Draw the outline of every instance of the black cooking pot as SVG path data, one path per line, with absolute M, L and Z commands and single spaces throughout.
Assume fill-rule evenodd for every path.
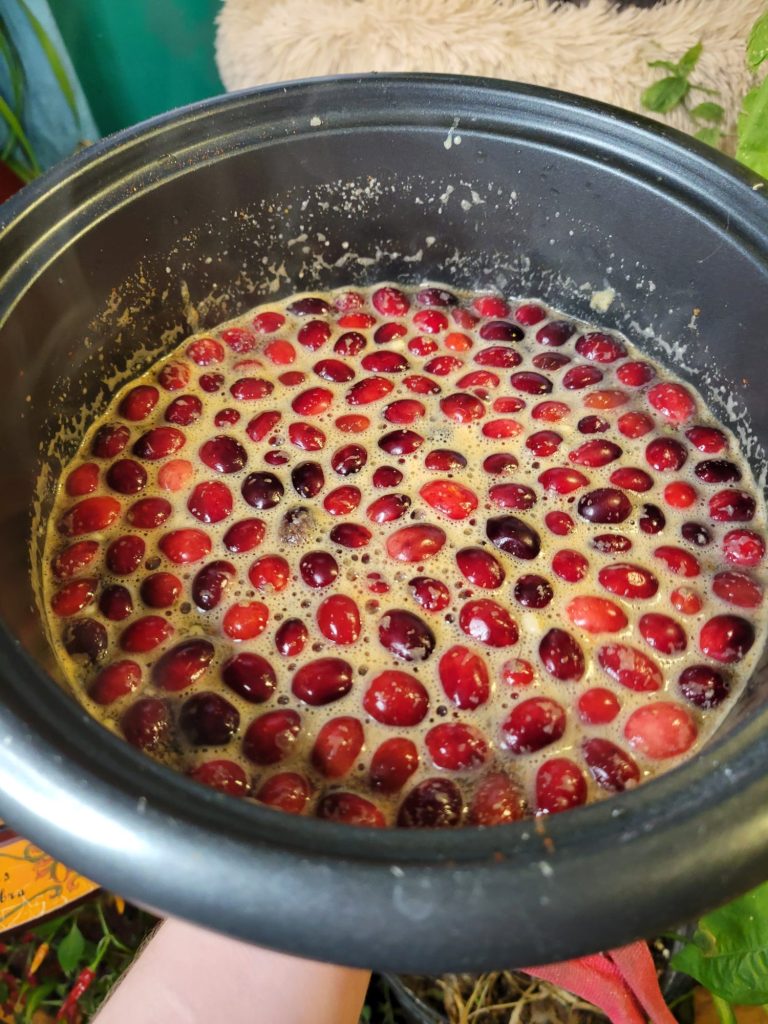
M 4 386 L 0 467 L 0 611 L 7 627 L 0 634 L 0 812 L 13 826 L 85 874 L 143 904 L 285 951 L 350 964 L 415 972 L 464 971 L 557 960 L 652 934 L 739 893 L 768 876 L 768 697 L 760 670 L 716 741 L 684 767 L 631 793 L 546 820 L 484 830 L 381 832 L 292 817 L 223 797 L 153 763 L 98 726 L 57 686 L 30 580 L 58 467 L 76 449 L 84 408 L 99 411 L 117 382 L 146 366 L 160 347 L 255 304 L 264 295 L 388 279 L 441 281 L 543 298 L 576 316 L 591 317 L 591 293 L 611 286 L 617 297 L 601 318 L 700 387 L 716 411 L 736 425 L 757 473 L 765 469 L 768 282 L 768 208 L 759 183 L 722 157 L 682 136 L 611 108 L 537 89 L 491 81 L 429 76 L 371 76 L 271 87 L 190 107 L 108 139 L 59 167 L 4 208 L 0 250 L 0 357 Z

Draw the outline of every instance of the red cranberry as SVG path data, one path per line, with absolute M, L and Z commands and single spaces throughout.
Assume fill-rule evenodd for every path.
M 476 727 L 463 723 L 448 723 L 435 726 L 427 732 L 424 743 L 435 767 L 456 771 L 476 768 L 485 762 L 488 755 L 488 746 L 482 734 Z
M 393 738 L 384 741 L 373 754 L 370 766 L 370 782 L 373 789 L 386 794 L 398 793 L 417 769 L 419 761 L 417 749 L 412 741 L 400 738 Z
M 435 612 L 445 609 L 450 602 L 451 598 L 450 592 L 445 583 L 425 576 L 412 578 L 409 582 L 410 591 L 414 599 L 424 610 Z
M 239 712 L 230 702 L 214 692 L 198 692 L 191 697 L 182 705 L 179 715 L 179 726 L 189 742 L 194 746 L 216 746 L 228 743 L 237 731 L 240 720 Z
M 629 716 L 624 729 L 624 735 L 633 749 L 654 760 L 661 760 L 679 756 L 689 750 L 697 738 L 698 731 L 695 723 L 689 713 L 680 705 L 667 701 L 658 701 L 637 709 Z
M 278 653 L 285 657 L 296 657 L 303 651 L 309 636 L 307 628 L 300 619 L 292 618 L 284 621 L 278 629 L 275 635 L 275 646 Z
M 104 588 L 99 600 L 99 610 L 104 617 L 111 621 L 122 621 L 133 613 L 133 602 L 129 591 L 121 585 L 113 585 Z
M 94 436 L 91 446 L 91 451 L 94 457 L 106 459 L 114 458 L 124 450 L 130 438 L 130 429 L 122 424 L 105 424 L 98 428 Z
M 427 713 L 429 704 L 429 695 L 422 683 L 410 674 L 397 670 L 385 670 L 377 675 L 371 682 L 363 698 L 363 706 L 368 714 L 382 724 L 400 727 L 414 726 L 421 722 Z
M 94 702 L 103 706 L 109 705 L 137 689 L 141 681 L 141 667 L 135 662 L 127 659 L 112 663 L 101 670 L 88 686 L 88 694 Z
M 449 699 L 461 710 L 471 709 L 486 703 L 490 695 L 490 682 L 487 668 L 482 658 L 466 647 L 459 645 L 449 648 L 442 656 L 439 663 L 439 675 L 442 686 Z
M 314 768 L 327 778 L 340 778 L 347 774 L 353 767 L 361 751 L 364 741 L 363 727 L 357 719 L 350 716 L 340 716 L 324 723 L 318 733 L 310 757 Z
M 108 646 L 108 634 L 103 624 L 93 618 L 78 618 L 67 623 L 62 638 L 66 652 L 74 657 L 82 655 L 92 664 L 98 663 L 106 655 Z
M 515 584 L 514 595 L 519 604 L 527 608 L 540 609 L 548 606 L 554 595 L 550 583 L 543 577 L 533 574 L 528 574 L 519 578 Z
M 562 681 L 578 680 L 583 676 L 585 669 L 585 660 L 583 652 L 575 638 L 565 631 L 559 628 L 551 628 L 539 643 L 539 655 L 544 666 L 551 675 Z
M 621 644 L 612 644 L 598 648 L 597 655 L 600 666 L 607 674 L 621 685 L 635 692 L 653 692 L 663 687 L 664 677 L 658 665 L 649 657 L 637 649 Z
M 321 706 L 339 699 L 347 694 L 353 686 L 353 669 L 349 663 L 339 658 L 325 657 L 305 664 L 294 674 L 292 682 L 292 691 L 297 698 L 312 706 Z
M 575 332 L 575 325 L 563 320 L 555 320 L 548 323 L 539 329 L 536 334 L 536 339 L 540 344 L 558 347 L 566 343 Z
M 149 385 L 138 385 L 129 390 L 121 401 L 118 410 L 119 414 L 126 419 L 136 422 L 145 419 L 154 409 L 159 399 L 159 392 L 156 387 Z
M 498 548 L 508 554 L 521 559 L 530 560 L 536 558 L 540 550 L 540 538 L 534 529 L 517 517 L 510 515 L 489 518 L 486 523 L 486 534 L 489 540 Z
M 129 575 L 136 571 L 144 556 L 146 548 L 143 538 L 131 535 L 127 535 L 118 538 L 109 545 L 106 552 L 105 560 L 108 570 L 117 575 Z
M 256 798 L 266 805 L 280 810 L 285 813 L 301 814 L 305 808 L 310 796 L 310 785 L 299 773 L 283 772 L 272 776 L 263 783 L 256 794 Z
M 545 761 L 537 771 L 535 786 L 537 813 L 542 814 L 558 813 L 585 803 L 587 798 L 587 786 L 583 773 L 575 763 L 567 758 L 556 758 Z
M 693 665 L 683 670 L 678 679 L 678 686 L 682 695 L 695 706 L 704 710 L 710 710 L 720 705 L 730 693 L 730 685 L 721 673 L 706 665 Z
M 632 506 L 626 495 L 621 491 L 615 488 L 599 488 L 585 494 L 578 502 L 578 513 L 590 523 L 609 524 L 624 522 L 632 512 Z
M 559 740 L 564 734 L 566 723 L 565 709 L 557 702 L 549 698 L 535 697 L 526 700 L 515 706 L 502 725 L 502 730 L 504 745 L 511 753 L 518 755 L 533 753 Z
M 136 701 L 122 715 L 120 723 L 124 736 L 129 743 L 145 751 L 154 751 L 166 743 L 171 733 L 171 715 L 166 701 L 155 698 L 144 698 Z
M 585 760 L 594 779 L 601 788 L 616 792 L 620 792 L 640 782 L 640 770 L 632 758 L 624 751 L 611 741 L 600 738 L 594 738 L 584 742 L 582 748 Z
M 699 637 L 699 647 L 706 656 L 721 663 L 728 664 L 742 660 L 751 648 L 755 638 L 754 628 L 750 622 L 738 616 L 732 615 L 718 615 L 709 620 L 702 628 Z
M 252 507 L 259 510 L 266 510 L 275 507 L 283 497 L 284 487 L 280 480 L 272 473 L 263 471 L 250 473 L 245 479 L 242 485 L 241 492 L 246 502 Z
M 210 468 L 219 473 L 226 474 L 238 472 L 247 464 L 247 454 L 244 448 L 236 439 L 226 435 L 218 435 L 207 441 L 200 448 L 199 455 L 202 462 Z
M 449 779 L 431 778 L 420 783 L 409 792 L 402 803 L 398 812 L 397 823 L 399 827 L 435 828 L 454 827 L 461 823 L 463 811 L 463 800 L 458 786 Z
M 496 589 L 502 585 L 506 572 L 494 556 L 480 547 L 462 548 L 456 555 L 457 564 L 464 577 L 471 583 L 484 589 Z

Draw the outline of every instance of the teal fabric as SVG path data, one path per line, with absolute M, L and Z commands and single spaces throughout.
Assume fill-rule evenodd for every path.
M 76 67 L 95 118 L 103 133 L 111 132 L 179 106 L 225 92 L 214 63 L 215 19 L 222 0 L 50 0 L 52 10 Z
M 27 0 L 27 4 L 44 27 L 49 38 L 59 53 L 75 90 L 78 118 L 74 117 L 63 95 L 45 54 L 22 7 L 14 0 L 0 0 L 0 13 L 13 39 L 26 75 L 26 94 L 23 125 L 41 167 L 45 169 L 76 150 L 81 143 L 94 140 L 100 136 L 58 29 L 46 0 Z M 0 58 L 0 93 L 7 98 L 10 94 L 10 79 L 5 61 Z M 1 132 L 7 132 L 4 121 Z

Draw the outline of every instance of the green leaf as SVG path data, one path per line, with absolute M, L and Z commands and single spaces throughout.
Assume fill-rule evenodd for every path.
M 19 5 L 26 15 L 31 27 L 47 58 L 49 64 L 75 120 L 79 125 L 79 117 L 76 98 L 72 84 L 59 54 L 46 32 L 44 27 L 31 10 L 25 0 L 18 0 Z
M 4 98 L 0 95 L 0 116 L 5 120 L 8 127 L 17 140 L 27 159 L 34 172 L 39 173 L 40 168 L 32 148 L 19 120 Z
M 654 68 L 661 68 L 669 71 L 676 75 L 679 71 L 679 65 L 670 61 L 664 60 L 656 60 L 647 62 L 649 67 Z
M 738 143 L 735 157 L 746 166 L 764 177 L 768 178 L 768 77 L 760 85 L 748 92 L 744 99 L 738 121 Z
M 768 56 L 768 11 L 755 22 L 750 33 L 747 44 L 747 64 L 750 69 L 755 70 Z
M 700 41 L 686 52 L 680 60 L 678 66 L 681 75 L 687 76 L 695 67 L 701 55 L 703 47 Z
M 689 84 L 685 78 L 678 75 L 662 78 L 646 89 L 641 96 L 641 102 L 645 108 L 658 113 L 667 113 L 680 104 L 688 93 L 690 88 Z
M 70 974 L 80 965 L 85 949 L 85 940 L 76 923 L 73 922 L 70 930 L 59 945 L 57 953 L 60 966 L 65 973 Z
M 36 1012 L 44 1001 L 54 990 L 56 986 L 55 982 L 49 982 L 37 986 L 32 990 L 24 1006 L 24 1020 L 25 1024 L 30 1024 Z
M 673 969 L 685 972 L 707 987 L 715 996 L 728 1003 L 753 1005 L 768 1002 L 768 882 L 720 909 L 702 917 L 692 938 L 672 959 L 670 963 Z
M 723 133 L 717 127 L 705 127 L 700 129 L 695 133 L 694 137 L 698 140 L 716 148 L 718 147 Z
M 722 122 L 725 112 L 723 107 L 716 103 L 710 101 L 706 101 L 699 104 L 690 111 L 691 114 L 694 118 L 719 124 Z

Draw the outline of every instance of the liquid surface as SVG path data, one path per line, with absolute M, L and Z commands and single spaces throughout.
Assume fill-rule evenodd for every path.
M 440 826 L 501 823 L 534 813 L 555 813 L 636 785 L 699 749 L 735 700 L 764 643 L 765 513 L 756 485 L 729 432 L 715 422 L 698 394 L 637 353 L 621 335 L 576 322 L 537 302 L 456 294 L 438 285 L 410 290 L 386 284 L 366 291 L 294 296 L 189 340 L 116 395 L 106 415 L 93 425 L 62 480 L 48 529 L 45 590 L 52 643 L 78 698 L 104 724 L 146 752 L 222 791 L 291 811 L 362 825 Z

